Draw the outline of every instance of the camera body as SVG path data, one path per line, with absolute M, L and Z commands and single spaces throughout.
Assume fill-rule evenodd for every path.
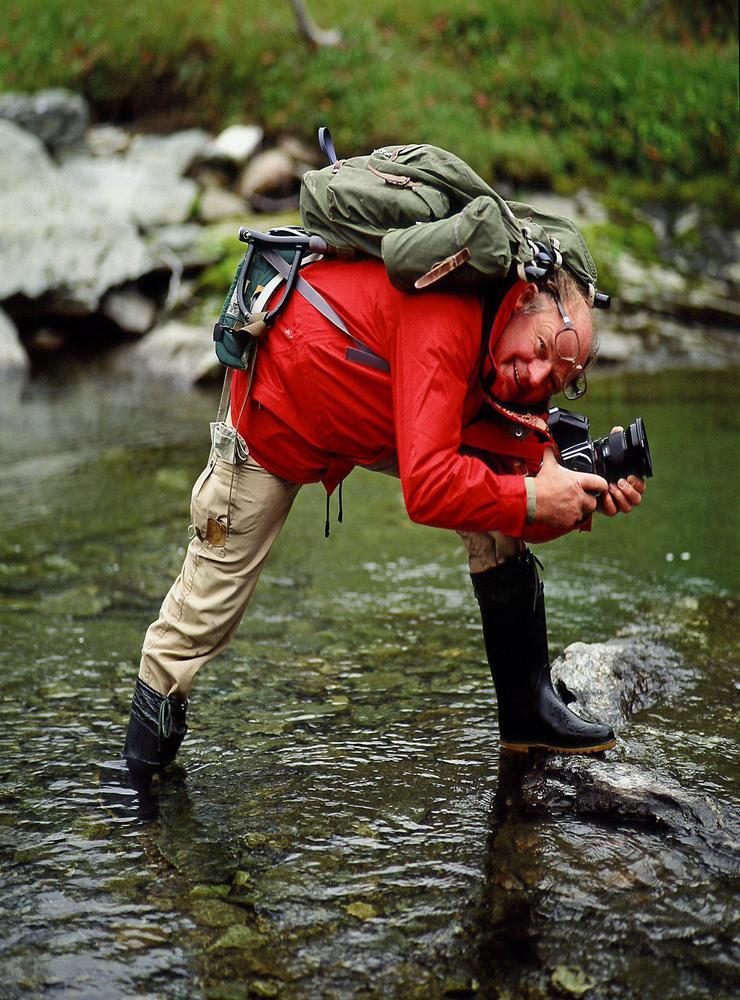
M 591 439 L 589 419 L 566 409 L 555 407 L 549 410 L 548 427 L 560 451 L 560 464 L 573 471 L 596 474 L 612 483 L 633 474 L 642 478 L 653 477 L 653 466 L 643 420 L 638 416 L 627 430 L 615 431 L 601 439 Z

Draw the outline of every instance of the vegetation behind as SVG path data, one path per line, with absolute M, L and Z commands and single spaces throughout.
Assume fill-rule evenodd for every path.
M 716 0 L 685 10 L 679 2 L 646 3 L 641 0 L 554 2 L 550 0 L 455 0 L 381 0 L 360 8 L 354 0 L 313 0 L 313 14 L 323 27 L 340 27 L 344 40 L 340 47 L 313 49 L 299 37 L 289 0 L 257 5 L 223 0 L 130 0 L 126 5 L 93 3 L 89 0 L 9 0 L 0 33 L 0 88 L 7 90 L 32 90 L 61 85 L 85 94 L 99 119 L 158 129 L 198 124 L 215 129 L 234 121 L 259 122 L 270 135 L 288 131 L 312 141 L 319 124 L 331 124 L 339 154 L 350 155 L 389 141 L 426 140 L 455 150 L 488 179 L 567 190 L 581 184 L 618 193 L 628 185 L 631 197 L 657 197 L 725 206 L 737 198 L 737 28 L 735 4 Z

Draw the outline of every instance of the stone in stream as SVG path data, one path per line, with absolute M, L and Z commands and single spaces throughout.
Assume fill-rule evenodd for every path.
M 717 848 L 727 847 L 738 821 L 708 796 L 683 787 L 680 782 L 648 760 L 640 763 L 562 755 L 540 757 L 531 769 L 521 770 L 521 806 L 526 813 L 541 815 L 565 814 L 614 823 L 628 822 L 704 837 Z M 681 689 L 691 677 L 676 653 L 659 643 L 639 635 L 592 644 L 574 643 L 552 664 L 553 683 L 572 709 L 578 713 L 604 721 L 619 729 L 627 725 L 633 715 Z
M 214 352 L 211 334 L 208 328 L 173 320 L 162 325 L 140 339 L 135 345 L 122 348 L 110 358 L 113 370 L 132 375 L 160 379 L 184 385 L 194 385 L 222 374 L 223 369 Z
M 631 763 L 581 758 L 572 758 L 564 762 L 562 757 L 553 756 L 534 769 L 523 778 L 521 803 L 526 813 L 549 815 L 566 814 L 615 823 L 627 822 L 680 832 L 694 832 L 708 837 L 714 842 L 725 839 L 724 832 L 728 820 L 716 803 L 708 797 L 688 790 L 672 777 Z
M 553 664 L 552 671 L 553 684 L 573 710 L 617 727 L 626 723 L 634 713 L 655 703 L 669 687 L 674 686 L 684 678 L 676 654 L 665 646 L 644 637 L 636 636 L 613 639 L 603 643 L 590 644 L 579 642 L 571 644 Z

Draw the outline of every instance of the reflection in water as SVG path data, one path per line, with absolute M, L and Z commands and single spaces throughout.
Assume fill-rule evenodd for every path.
M 681 664 L 682 684 L 660 683 L 602 764 L 498 755 L 491 690 L 474 603 L 455 539 L 405 523 L 396 484 L 381 476 L 352 476 L 346 489 L 345 526 L 325 542 L 320 491 L 305 490 L 263 577 L 251 614 L 230 651 L 198 679 L 181 763 L 150 789 L 132 787 L 119 758 L 141 637 L 181 561 L 186 540 L 188 487 L 204 458 L 213 400 L 89 380 L 65 387 L 37 385 L 3 424 L 0 557 L 0 849 L 4 859 L 0 951 L 9 994 L 100 996 L 380 996 L 538 996 L 591 982 L 594 997 L 728 996 L 739 964 L 734 951 L 731 842 L 736 836 L 735 605 L 727 590 L 733 562 L 706 555 L 706 496 L 725 496 L 727 441 L 713 401 L 687 401 L 680 421 L 674 408 L 684 389 L 654 378 L 597 384 L 591 416 L 599 433 L 612 409 L 643 412 L 650 432 L 657 474 L 644 511 L 544 550 L 554 650 L 575 638 L 593 641 L 635 628 L 672 646 Z M 679 492 L 697 446 L 702 448 L 702 490 Z M 713 503 L 712 532 L 730 539 L 729 514 Z M 693 552 L 690 561 L 665 562 L 668 548 Z M 713 426 L 713 440 L 695 440 L 697 427 Z

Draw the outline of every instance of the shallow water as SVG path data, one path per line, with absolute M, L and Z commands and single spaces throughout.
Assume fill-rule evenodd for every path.
M 490 682 L 460 545 L 453 535 L 412 525 L 405 518 L 396 481 L 356 471 L 345 485 L 345 522 L 323 538 L 324 500 L 319 487 L 305 488 L 263 575 L 249 615 L 231 649 L 200 676 L 191 703 L 190 732 L 179 762 L 151 800 L 128 788 L 118 761 L 142 635 L 181 562 L 187 540 L 189 486 L 205 458 L 217 393 L 198 394 L 72 372 L 34 383 L 2 414 L 0 574 L 0 850 L 3 862 L 0 914 L 1 996 L 150 997 L 440 997 L 445 996 L 730 997 L 738 984 L 736 878 L 738 751 L 736 739 L 737 411 L 734 373 L 616 375 L 595 379 L 586 408 L 596 435 L 643 414 L 657 471 L 641 511 L 537 550 L 545 563 L 552 652 L 575 640 L 600 641 L 620 633 L 649 635 L 666 648 L 652 696 L 620 731 L 620 744 L 605 760 L 661 785 L 668 819 L 611 815 L 608 806 L 575 807 L 567 791 L 573 766 L 499 760 Z M 534 779 L 546 798 L 525 792 Z

